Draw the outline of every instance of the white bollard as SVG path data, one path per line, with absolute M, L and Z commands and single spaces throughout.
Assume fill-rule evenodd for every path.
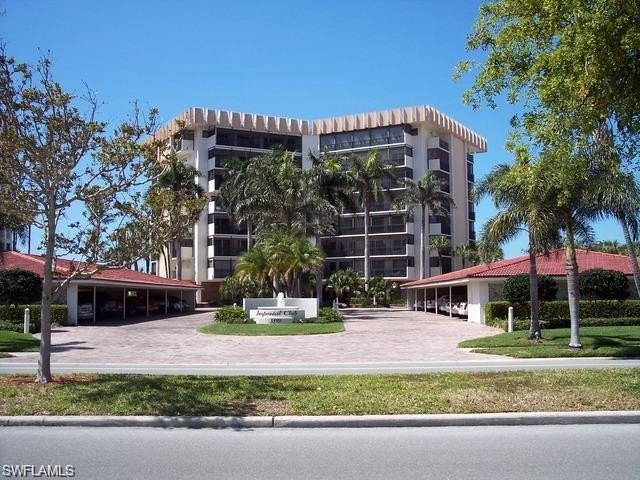
M 508 311 L 508 332 L 513 332 L 514 330 L 514 308 L 509 306 Z
M 25 308 L 24 313 L 24 333 L 27 334 L 29 333 L 30 315 L 30 310 L 29 308 Z

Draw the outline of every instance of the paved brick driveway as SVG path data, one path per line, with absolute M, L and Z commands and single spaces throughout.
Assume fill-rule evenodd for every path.
M 263 337 L 217 336 L 197 333 L 196 328 L 211 321 L 212 313 L 197 313 L 186 316 L 115 325 L 68 327 L 57 329 L 52 333 L 53 353 L 51 362 L 108 363 L 188 364 L 307 363 L 393 362 L 471 360 L 490 357 L 459 350 L 455 346 L 461 340 L 498 333 L 497 329 L 432 314 L 394 309 L 345 310 L 346 332 L 326 335 Z M 34 353 L 0 361 L 5 362 L 24 362 L 37 358 Z

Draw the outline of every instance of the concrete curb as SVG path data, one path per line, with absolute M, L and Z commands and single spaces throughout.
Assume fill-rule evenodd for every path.
M 333 416 L 280 416 L 220 417 L 182 416 L 0 416 L 0 426 L 72 426 L 95 427 L 133 427 L 245 429 L 268 428 L 348 428 L 480 426 L 555 425 L 592 424 L 640 424 L 640 411 L 594 411 L 592 412 L 536 412 L 514 413 L 464 414 Z

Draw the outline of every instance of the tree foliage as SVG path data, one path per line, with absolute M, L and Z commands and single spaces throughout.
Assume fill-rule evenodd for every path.
M 524 130 L 552 143 L 559 139 L 573 141 L 590 136 L 604 120 L 615 134 L 615 142 L 622 159 L 632 159 L 637 151 L 640 128 L 640 111 L 637 107 L 640 90 L 640 2 L 625 0 L 490 0 L 481 6 L 476 22 L 467 42 L 467 50 L 487 52 L 483 61 L 465 60 L 458 65 L 458 76 L 469 71 L 476 72 L 475 81 L 463 98 L 476 108 L 485 102 L 494 107 L 501 95 L 506 94 L 507 101 L 523 105 L 523 115 L 517 120 Z
M 335 295 L 339 302 L 343 302 L 348 305 L 350 305 L 352 297 L 361 295 L 364 290 L 364 284 L 362 276 L 357 272 L 351 269 L 344 270 L 338 270 L 334 272 L 328 277 L 327 290 L 332 291 Z
M 613 270 L 595 269 L 590 269 L 580 273 L 579 287 L 581 295 L 585 298 L 591 300 L 625 300 L 629 295 L 629 283 L 627 277 L 621 272 Z
M 275 232 L 261 238 L 252 249 L 240 255 L 236 263 L 234 276 L 241 281 L 251 280 L 264 288 L 273 289 L 273 293 L 284 291 L 288 297 L 300 297 L 302 293 L 303 273 L 319 273 L 324 261 L 324 255 L 320 249 L 312 244 L 303 236 L 284 232 Z
M 83 96 L 76 96 L 66 91 L 53 79 L 50 59 L 44 56 L 35 67 L 17 62 L 2 48 L 0 52 L 0 211 L 28 220 L 43 231 L 44 267 L 40 359 L 37 380 L 44 383 L 50 380 L 50 316 L 53 287 L 52 267 L 56 255 L 72 254 L 87 261 L 72 274 L 79 275 L 85 270 L 103 267 L 114 242 L 108 235 L 117 224 L 141 199 L 139 187 L 148 180 L 149 158 L 155 158 L 157 145 L 152 142 L 141 144 L 140 139 L 154 130 L 157 113 L 153 108 L 146 118 L 134 104 L 133 116 L 108 134 L 106 124 L 96 119 L 98 101 L 90 90 Z M 68 219 L 72 211 L 82 211 L 83 222 Z M 68 278 L 57 288 L 64 288 Z
M 315 172 L 303 170 L 295 163 L 292 153 L 284 150 L 274 150 L 261 156 L 244 161 L 237 160 L 228 164 L 224 180 L 220 189 L 221 198 L 231 218 L 238 224 L 249 224 L 255 226 L 258 236 L 282 230 L 296 234 L 313 235 L 317 233 L 329 234 L 334 232 L 331 221 L 338 213 L 336 207 L 320 195 L 319 186 L 314 177 Z
M 11 304 L 24 305 L 36 302 L 40 300 L 42 295 L 42 280 L 40 276 L 30 271 L 19 269 L 10 269 L 6 270 L 0 270 L 0 304 Z
M 505 282 L 503 289 L 503 296 L 505 300 L 511 303 L 522 303 L 529 302 L 531 298 L 530 283 L 530 279 L 528 274 L 510 276 Z M 556 299 L 558 287 L 556 282 L 552 277 L 544 275 L 537 275 L 537 288 L 538 300 L 543 301 L 551 301 Z
M 427 172 L 424 177 L 417 182 L 407 179 L 402 182 L 405 190 L 393 200 L 393 206 L 397 209 L 407 209 L 407 213 L 412 212 L 419 206 L 421 210 L 420 253 L 419 274 L 421 278 L 425 278 L 426 264 L 427 259 L 426 250 L 427 246 L 426 243 L 428 218 L 430 214 L 434 215 L 449 216 L 450 208 L 456 205 L 452 197 L 447 193 L 443 191 L 443 180 L 438 177 L 434 172 Z

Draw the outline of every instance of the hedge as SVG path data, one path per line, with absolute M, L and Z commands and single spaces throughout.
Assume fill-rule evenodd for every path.
M 214 318 L 215 322 L 221 323 L 234 324 L 240 324 L 255 323 L 244 310 L 242 307 L 236 306 L 226 306 L 218 309 L 214 314 Z
M 36 333 L 40 331 L 41 309 L 41 305 L 0 305 L 0 330 L 8 330 L 18 332 L 23 332 L 24 311 L 25 307 L 30 309 L 30 333 Z M 51 305 L 51 323 L 56 324 L 63 325 L 67 323 L 67 305 Z
M 580 301 L 580 325 L 585 326 L 630 325 L 640 325 L 640 300 L 613 301 L 609 300 Z M 565 328 L 570 326 L 569 301 L 540 302 L 540 320 L 542 328 Z M 485 307 L 485 319 L 487 325 L 494 326 L 506 329 L 509 303 L 502 301 L 487 303 Z M 528 302 L 523 304 L 514 304 L 515 329 L 527 329 L 529 325 L 530 306 Z

